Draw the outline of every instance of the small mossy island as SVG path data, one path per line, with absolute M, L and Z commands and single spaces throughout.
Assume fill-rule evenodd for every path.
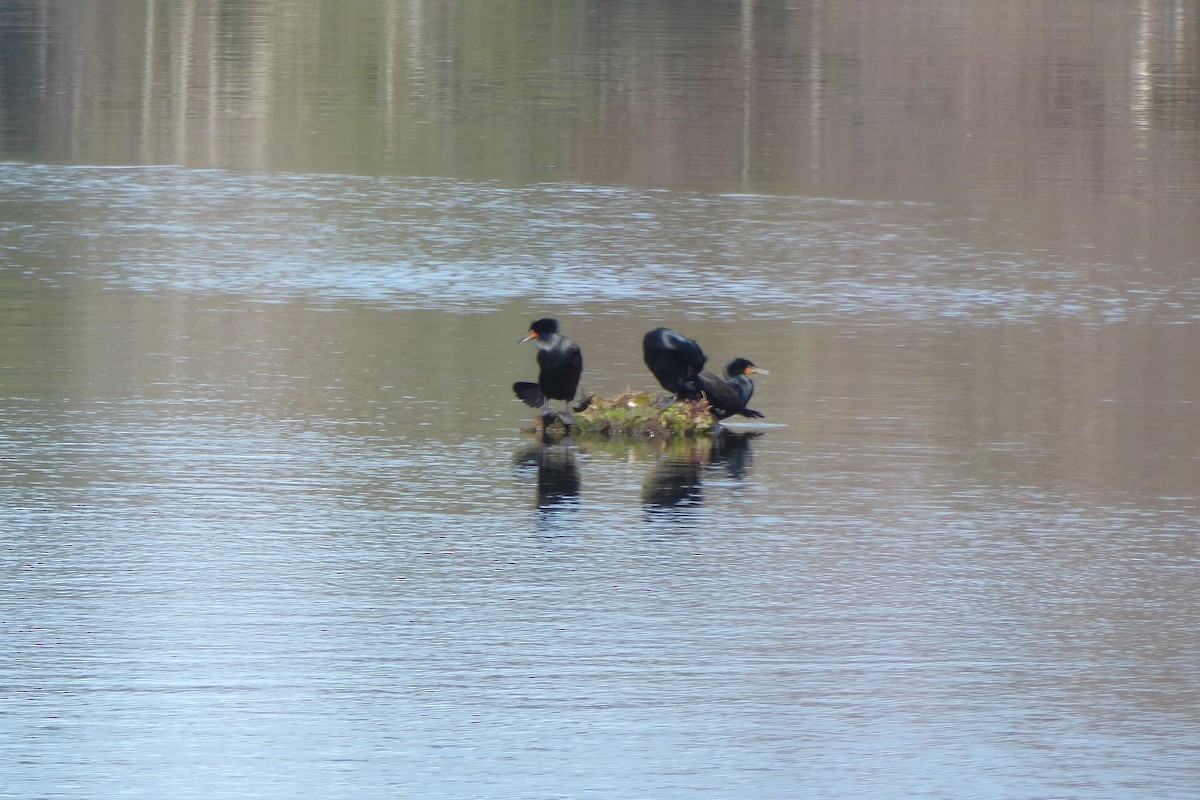
M 656 438 L 711 436 L 717 429 L 717 423 L 706 400 L 678 400 L 665 407 L 659 406 L 659 395 L 643 392 L 627 392 L 611 398 L 592 397 L 586 408 L 575 413 L 575 424 L 570 427 L 580 433 L 607 436 L 626 436 Z M 567 427 L 557 418 L 547 426 L 548 433 Z

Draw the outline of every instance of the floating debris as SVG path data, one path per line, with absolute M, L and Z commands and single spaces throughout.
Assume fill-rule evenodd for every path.
M 661 406 L 659 395 L 643 392 L 627 392 L 612 398 L 592 397 L 587 407 L 574 413 L 574 423 L 571 428 L 582 434 L 596 434 L 606 436 L 628 436 L 654 438 L 712 436 L 717 429 L 717 422 L 706 400 L 678 400 L 665 407 Z M 561 418 L 557 418 L 546 427 L 553 429 L 557 424 L 566 427 Z

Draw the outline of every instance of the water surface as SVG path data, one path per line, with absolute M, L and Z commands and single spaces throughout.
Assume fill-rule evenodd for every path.
M 1174 2 L 968 4 L 939 2 L 731 5 L 612 3 L 165 3 L 0 2 L 0 530 L 5 578 L 0 594 L 0 797 L 463 797 L 1188 798 L 1199 774 L 1200 510 L 1200 270 L 1196 11 Z M 709 442 L 537 441 L 509 384 L 535 374 L 533 349 L 516 344 L 533 318 L 553 314 L 584 348 L 588 392 L 653 388 L 637 348 L 644 330 L 668 324 L 700 339 L 714 366 L 740 354 L 767 368 L 752 403 L 767 419 Z

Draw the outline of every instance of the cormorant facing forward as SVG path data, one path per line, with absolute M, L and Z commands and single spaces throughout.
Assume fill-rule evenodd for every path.
M 582 371 L 582 356 L 579 346 L 559 333 L 559 323 L 556 319 L 544 318 L 533 322 L 526 336 L 520 342 L 537 341 L 538 383 L 520 381 L 513 383 L 513 390 L 517 397 L 530 406 L 538 409 L 544 422 L 548 422 L 556 416 L 567 426 L 575 422 L 570 410 L 570 403 L 575 397 Z M 564 410 L 561 414 L 554 412 L 548 407 L 551 399 L 565 401 Z

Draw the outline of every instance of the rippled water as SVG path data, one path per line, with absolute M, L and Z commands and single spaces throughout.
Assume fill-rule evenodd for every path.
M 1193 773 L 1196 515 L 1189 500 L 1098 503 L 1099 496 L 988 486 L 939 471 L 918 441 L 871 448 L 872 471 L 838 469 L 836 443 L 769 432 L 725 454 L 589 443 L 533 449 L 523 437 L 478 437 L 452 442 L 408 442 L 194 413 L 175 418 L 166 403 L 139 408 L 84 408 L 36 426 L 48 439 L 34 457 L 6 453 L 6 536 L 10 558 L 5 625 L 20 679 L 6 694 L 25 735 L 8 739 L 6 761 L 36 758 L 38 773 L 19 771 L 10 796 L 114 793 L 132 787 L 123 764 L 137 767 L 136 793 L 275 793 L 305 782 L 364 791 L 500 795 L 575 793 L 626 793 L 634 784 L 672 795 L 732 791 L 775 797 L 795 791 L 883 797 L 899 785 L 946 797 L 1040 794 L 1052 775 L 1073 795 L 1184 793 Z
M 797 318 L 817 322 L 864 318 L 894 322 L 935 318 L 1008 323 L 1058 317 L 1103 322 L 1151 318 L 1158 322 L 1193 322 L 1200 314 L 1200 270 L 1166 271 L 1151 264 L 1118 264 L 1032 248 L 988 249 L 963 230 L 995 221 L 948 216 L 934 205 L 761 196 L 683 194 L 576 185 L 505 186 L 500 184 L 344 176 L 260 175 L 209 170 L 58 168 L 11 164 L 0 167 L 0 183 L 11 202 L 26 204 L 34 216 L 5 226 L 6 246 L 48 263 L 34 274 L 54 286 L 77 274 L 131 289 L 231 294 L 263 300 L 358 301 L 391 308 L 498 309 L 507 301 L 546 295 L 554 303 L 636 303 L 638 308 L 687 315 Z
M 1003 8 L 915 2 L 678 10 L 626 3 L 561 8 L 547 18 L 514 0 L 471 13 L 462 4 L 113 4 L 104 19 L 89 4 L 0 2 L 0 180 L 0 628 L 0 797 L 453 797 L 1192 798 L 1200 769 L 1200 613 L 1200 372 L 1200 243 L 1197 239 L 1193 12 L 1174 3 L 1137 3 L 1100 19 L 1089 4 L 1021 4 L 1024 23 Z M 532 319 L 549 313 L 583 346 L 587 392 L 653 388 L 637 347 L 644 330 L 667 323 L 699 338 L 714 365 L 743 354 L 765 367 L 753 403 L 767 418 L 708 441 L 536 440 L 510 383 L 534 376 L 534 352 L 516 343 Z
M 940 470 L 928 443 L 898 438 L 890 446 L 770 431 L 721 453 L 586 442 L 542 448 L 514 435 L 416 442 L 197 412 L 175 417 L 168 403 L 123 403 L 32 418 L 44 442 L 9 428 L 5 458 L 9 680 L 7 716 L 23 733 L 5 740 L 6 762 L 19 766 L 9 796 L 92 794 L 271 795 L 312 784 L 359 792 L 507 796 L 649 793 L 886 796 L 902 786 L 932 797 L 1039 795 L 1049 790 L 1076 796 L 1185 796 L 1194 774 L 1196 515 L 1191 499 L 1136 499 L 987 485 Z M 847 443 L 872 463 L 869 470 L 849 469 L 839 451 Z

